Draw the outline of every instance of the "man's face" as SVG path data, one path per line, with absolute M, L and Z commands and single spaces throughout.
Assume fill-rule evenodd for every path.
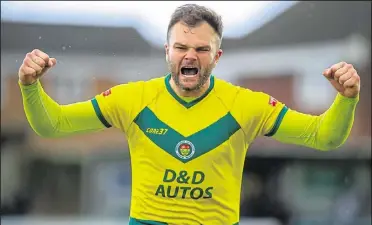
M 217 35 L 208 23 L 204 22 L 195 27 L 189 27 L 181 22 L 174 25 L 170 32 L 169 40 L 165 47 L 168 66 L 175 84 L 184 91 L 197 91 L 208 81 L 209 77 L 219 58 L 222 54 L 222 50 L 218 48 L 219 44 L 216 42 L 219 40 Z

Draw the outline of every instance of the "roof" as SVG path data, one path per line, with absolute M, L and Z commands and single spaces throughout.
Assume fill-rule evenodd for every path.
M 251 48 L 296 44 L 300 43 L 338 39 L 342 39 L 353 33 L 359 33 L 368 38 L 371 38 L 371 2 L 326 2 L 318 1 L 316 2 L 300 2 L 280 15 L 275 19 L 257 30 L 240 39 L 224 39 L 223 44 L 223 49 L 227 51 L 239 49 L 243 46 Z M 45 49 L 47 51 L 65 51 L 67 48 L 70 52 L 77 51 L 87 51 L 97 53 L 140 55 L 163 54 L 162 46 L 153 46 L 147 41 L 133 28 L 90 27 L 86 26 L 54 25 L 15 23 L 1 21 L 1 48 L 4 50 L 14 50 L 29 51 L 35 48 Z

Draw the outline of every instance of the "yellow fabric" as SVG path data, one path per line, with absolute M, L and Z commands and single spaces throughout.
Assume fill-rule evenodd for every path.
M 60 105 L 47 95 L 43 89 L 39 81 L 38 81 L 31 85 L 25 86 L 19 83 L 22 95 L 25 113 L 30 125 L 37 134 L 43 137 L 59 137 L 91 132 L 102 130 L 104 126 L 97 117 L 90 101 L 86 101 L 67 105 Z
M 141 220 L 147 220 L 165 222 L 169 224 L 233 224 L 239 221 L 239 212 L 241 177 L 247 148 L 256 137 L 267 133 L 271 130 L 279 113 L 283 107 L 283 103 L 278 103 L 275 107 L 269 104 L 270 97 L 263 93 L 254 92 L 234 86 L 216 78 L 213 90 L 199 102 L 190 108 L 185 107 L 172 96 L 167 89 L 163 77 L 145 82 L 139 82 L 117 86 L 111 89 L 111 94 L 106 96 L 100 95 L 96 97 L 103 115 L 112 124 L 126 133 L 129 144 L 133 176 L 132 185 L 131 217 Z M 194 145 L 195 155 L 184 163 L 176 153 L 178 144 L 184 140 L 189 141 Z M 208 132 L 204 129 L 215 125 L 228 114 L 232 115 L 230 123 L 235 123 L 240 127 L 235 131 L 228 130 L 229 123 L 220 124 L 218 129 Z M 229 137 L 210 149 L 206 153 L 196 157 L 198 151 L 203 151 L 203 145 L 213 142 L 215 137 L 221 137 L 225 135 Z M 164 123 L 160 126 L 151 122 L 150 114 Z M 184 137 L 174 141 L 175 132 Z M 201 136 L 199 140 L 192 141 L 198 132 Z M 171 210 L 166 210 L 169 206 L 173 206 Z M 146 110 L 149 114 L 144 114 Z
M 180 98 L 186 102 L 191 102 L 197 98 L 193 97 L 185 97 L 179 96 Z
M 312 147 L 319 149 L 330 149 L 340 146 L 349 135 L 353 120 L 357 99 L 347 99 L 338 95 L 333 105 L 321 116 L 313 116 L 302 114 L 286 108 L 283 103 L 272 99 L 269 95 L 238 87 L 219 79 L 212 77 L 211 82 L 212 88 L 204 98 L 195 100 L 196 104 L 182 103 L 169 88 L 166 77 L 151 80 L 118 85 L 88 101 L 61 106 L 54 101 L 43 91 L 39 82 L 29 86 L 21 86 L 26 116 L 35 132 L 44 137 L 57 137 L 100 130 L 111 125 L 123 131 L 127 137 L 130 150 L 132 171 L 132 184 L 131 217 L 139 220 L 156 221 L 172 224 L 233 224 L 239 221 L 239 211 L 241 178 L 247 149 L 256 137 L 270 134 L 279 141 Z
M 280 127 L 273 138 L 284 143 L 300 145 L 320 150 L 328 150 L 337 148 L 344 144 L 350 134 L 354 120 L 356 106 L 359 100 L 359 96 L 356 98 L 346 98 L 339 94 L 336 97 L 330 108 L 326 112 L 319 116 L 313 116 L 297 112 L 293 110 L 289 110 L 283 120 Z

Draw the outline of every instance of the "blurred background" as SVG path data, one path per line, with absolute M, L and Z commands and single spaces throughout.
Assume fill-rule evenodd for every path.
M 126 224 L 129 214 L 131 183 L 130 163 L 127 144 L 123 134 L 114 129 L 108 129 L 103 132 L 60 139 L 44 139 L 36 136 L 27 123 L 23 110 L 17 79 L 18 70 L 26 53 L 38 48 L 58 59 L 58 64 L 42 81 L 47 93 L 61 104 L 86 100 L 116 84 L 162 76 L 167 73 L 163 45 L 165 41 L 167 24 L 173 10 L 183 2 L 24 2 L 1 1 L 1 223 L 5 225 L 51 225 L 58 224 L 63 225 Z M 292 108 L 306 113 L 319 114 L 328 109 L 336 93 L 322 75 L 323 70 L 335 63 L 345 61 L 355 66 L 361 78 L 362 83 L 360 99 L 351 136 L 345 145 L 336 151 L 320 152 L 306 148 L 281 144 L 269 138 L 258 138 L 248 152 L 243 176 L 240 225 L 367 225 L 371 223 L 371 2 L 310 2 L 198 2 L 214 9 L 224 17 L 225 31 L 222 47 L 224 54 L 214 72 L 216 76 L 238 85 L 268 93 Z

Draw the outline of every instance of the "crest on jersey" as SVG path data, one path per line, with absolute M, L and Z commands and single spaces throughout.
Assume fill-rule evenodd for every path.
M 181 141 L 176 145 L 176 146 L 175 150 L 178 157 L 182 159 L 187 159 L 191 158 L 194 154 L 195 152 L 195 148 L 193 144 L 189 141 L 185 140 Z

